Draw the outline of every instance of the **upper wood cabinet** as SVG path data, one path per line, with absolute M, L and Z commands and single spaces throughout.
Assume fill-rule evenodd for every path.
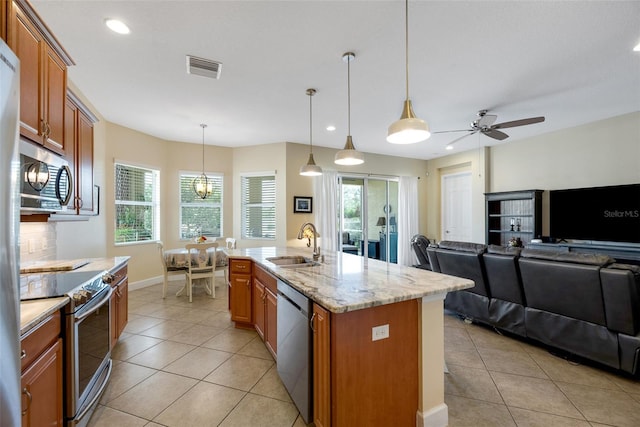
M 67 91 L 65 118 L 65 156 L 69 163 L 70 168 L 73 174 L 74 182 L 72 198 L 73 202 L 73 207 L 77 214 L 92 215 L 99 200 L 94 200 L 93 169 L 93 150 L 94 146 L 93 133 L 93 127 L 98 118 L 77 98 L 73 92 Z
M 65 109 L 67 85 L 67 67 L 74 64 L 71 58 L 58 42 L 28 2 L 24 0 L 15 0 L 11 3 L 3 2 L 3 7 L 6 11 L 6 35 L 8 44 L 20 60 L 20 131 L 21 135 L 57 153 L 65 155 Z

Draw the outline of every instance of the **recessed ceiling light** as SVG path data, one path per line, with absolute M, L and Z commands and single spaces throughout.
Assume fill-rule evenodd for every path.
M 453 150 L 454 146 L 453 148 L 453 145 L 450 144 L 445 147 L 447 151 L 448 150 Z
M 633 51 L 640 52 L 640 43 L 639 43 L 634 47 Z
M 119 20 L 115 19 L 107 18 L 106 20 L 105 18 L 105 23 L 109 29 L 119 34 L 129 34 L 130 30 L 126 24 Z
M 332 125 L 330 125 L 326 127 L 326 130 L 331 132 L 336 130 L 336 127 Z

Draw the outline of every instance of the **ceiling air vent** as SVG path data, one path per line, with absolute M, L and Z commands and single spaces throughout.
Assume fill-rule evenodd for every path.
M 198 75 L 211 78 L 219 79 L 222 67 L 222 63 L 207 59 L 188 55 L 186 57 L 187 73 L 192 74 Z

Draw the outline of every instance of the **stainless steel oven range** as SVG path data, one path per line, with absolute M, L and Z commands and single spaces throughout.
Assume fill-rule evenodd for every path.
M 110 302 L 112 291 L 110 284 L 114 277 L 105 271 L 83 271 L 76 272 L 30 274 L 21 276 L 21 300 L 27 300 L 54 297 L 69 296 L 71 301 L 64 309 L 64 328 L 65 422 L 68 427 L 81 427 L 87 424 L 92 413 L 110 378 L 112 363 L 111 359 Z

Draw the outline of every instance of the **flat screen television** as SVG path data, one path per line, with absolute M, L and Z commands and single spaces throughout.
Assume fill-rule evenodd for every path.
M 556 239 L 589 240 L 594 241 L 640 243 L 640 184 L 558 190 L 550 190 L 550 235 Z

